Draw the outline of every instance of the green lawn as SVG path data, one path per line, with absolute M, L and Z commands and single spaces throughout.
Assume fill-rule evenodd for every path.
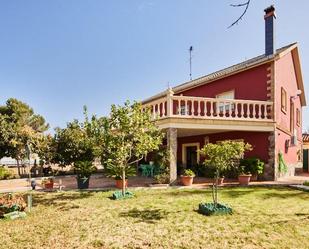
M 249 188 L 224 188 L 220 193 L 220 199 L 234 208 L 234 215 L 206 217 L 196 212 L 196 208 L 201 201 L 211 201 L 211 190 L 152 190 L 136 191 L 136 198 L 118 201 L 110 200 L 111 192 L 85 192 L 41 193 L 34 196 L 34 208 L 25 220 L 5 221 L 0 221 L 0 248 L 129 248 L 273 248 L 309 248 L 309 193 L 280 187 L 274 188 L 253 187 Z

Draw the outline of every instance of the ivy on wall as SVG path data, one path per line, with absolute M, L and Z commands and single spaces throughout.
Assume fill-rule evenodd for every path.
M 278 155 L 278 160 L 279 164 L 278 165 L 278 169 L 280 173 L 287 173 L 288 169 L 288 168 L 284 160 L 282 152 L 279 152 Z

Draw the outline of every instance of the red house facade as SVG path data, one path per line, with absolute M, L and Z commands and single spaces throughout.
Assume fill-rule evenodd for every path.
M 198 150 L 208 143 L 213 143 L 224 140 L 242 140 L 249 143 L 253 146 L 253 150 L 246 153 L 245 157 L 256 156 L 262 159 L 265 163 L 264 179 L 274 180 L 283 175 L 279 170 L 278 154 L 282 154 L 285 162 L 288 167 L 287 175 L 293 175 L 297 167 L 302 167 L 302 108 L 306 103 L 297 42 L 276 50 L 274 48 L 274 24 L 275 14 L 273 6 L 265 10 L 265 25 L 266 29 L 265 54 L 256 57 L 224 69 L 169 89 L 143 101 L 143 105 L 151 108 L 153 117 L 157 119 L 157 125 L 166 132 L 168 148 L 171 152 L 170 165 L 171 182 L 176 179 L 177 165 L 188 167 L 201 161 Z

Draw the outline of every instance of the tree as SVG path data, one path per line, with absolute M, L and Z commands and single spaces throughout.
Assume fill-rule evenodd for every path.
M 229 6 L 239 8 L 239 7 L 243 7 L 244 9 L 242 13 L 228 28 L 230 28 L 239 23 L 245 15 L 247 13 L 249 6 L 251 2 L 251 0 L 247 0 L 246 2 L 238 4 L 232 4 Z
M 36 142 L 44 136 L 44 133 L 49 127 L 44 118 L 40 115 L 34 113 L 33 109 L 26 104 L 14 98 L 7 99 L 6 105 L 0 107 L 0 157 L 7 156 L 16 159 L 18 168 L 18 172 L 20 175 L 20 169 L 19 164 L 21 160 L 25 158 L 26 154 L 26 145 L 30 144 L 34 153 L 38 150 L 37 145 L 39 144 Z
M 56 128 L 56 133 L 54 137 L 53 145 L 54 151 L 52 161 L 63 166 L 74 164 L 73 165 L 78 172 L 81 177 L 83 174 L 83 170 L 89 177 L 89 168 L 93 168 L 91 166 L 95 158 L 99 157 L 101 153 L 101 149 L 103 145 L 105 134 L 105 130 L 107 119 L 103 117 L 97 118 L 94 114 L 89 121 L 86 107 L 84 107 L 84 121 L 80 122 L 77 120 L 67 123 L 67 127 L 63 129 L 59 128 Z M 80 163 L 82 162 L 91 162 L 89 163 Z M 89 166 L 87 170 L 86 168 L 87 164 Z
M 123 182 L 122 194 L 125 196 L 126 188 L 125 184 L 126 172 L 132 168 L 134 164 L 143 159 L 146 154 L 154 150 L 158 150 L 160 145 L 162 144 L 163 134 L 155 124 L 151 117 L 150 110 L 143 110 L 142 105 L 136 102 L 132 104 L 128 101 L 122 106 L 118 106 L 112 105 L 109 120 L 109 130 L 106 134 L 105 144 L 102 153 L 102 163 L 110 170 L 121 172 L 121 178 Z
M 206 167 L 210 167 L 215 168 L 215 173 L 212 191 L 213 202 L 216 207 L 218 200 L 218 179 L 220 175 L 223 171 L 228 170 L 234 167 L 238 166 L 238 162 L 243 156 L 245 151 L 250 150 L 252 148 L 250 144 L 236 141 L 227 140 L 225 141 L 221 141 L 215 144 L 209 143 L 204 146 L 200 151 L 200 152 L 205 158 L 203 163 Z

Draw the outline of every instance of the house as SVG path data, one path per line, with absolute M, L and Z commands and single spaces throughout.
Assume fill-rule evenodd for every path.
M 143 105 L 150 108 L 159 128 L 166 132 L 167 145 L 171 152 L 170 161 L 170 178 L 171 182 L 175 181 L 177 176 L 177 164 L 189 168 L 193 165 L 199 163 L 201 159 L 198 150 L 209 142 L 213 143 L 227 139 L 234 140 L 242 140 L 249 143 L 253 146 L 253 150 L 245 154 L 246 157 L 257 156 L 265 162 L 264 179 L 273 180 L 283 175 L 278 168 L 278 154 L 282 153 L 284 160 L 288 167 L 287 175 L 294 175 L 295 168 L 302 167 L 301 151 L 302 147 L 302 108 L 306 105 L 299 53 L 298 44 L 294 43 L 276 50 L 274 44 L 275 7 L 271 6 L 265 10 L 265 54 L 256 57 L 210 74 L 184 83 L 157 94 L 143 101 Z

